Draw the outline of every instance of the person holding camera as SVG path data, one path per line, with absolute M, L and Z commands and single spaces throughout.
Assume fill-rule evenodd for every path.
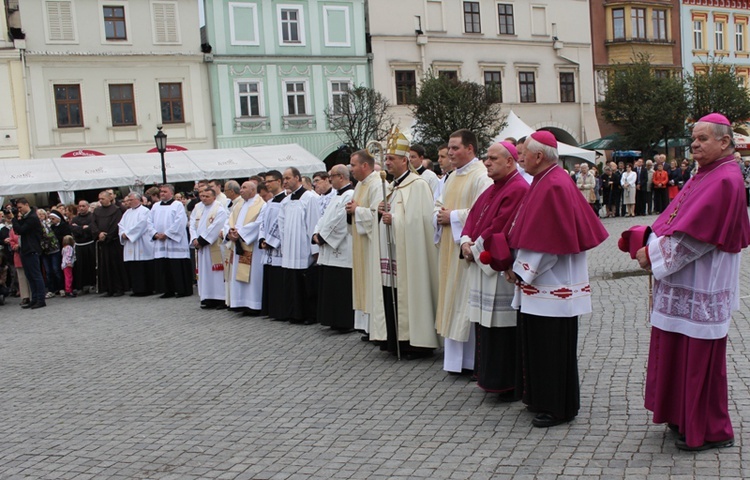
M 20 254 L 23 267 L 31 292 L 31 302 L 21 307 L 35 309 L 46 306 L 45 297 L 45 287 L 40 266 L 40 258 L 42 253 L 41 240 L 43 232 L 42 225 L 35 211 L 25 198 L 20 198 L 15 201 L 15 206 L 11 202 L 10 210 L 13 214 L 13 229 L 20 237 Z

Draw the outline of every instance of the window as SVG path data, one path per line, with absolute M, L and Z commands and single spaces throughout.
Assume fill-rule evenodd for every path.
M 105 32 L 105 38 L 108 40 L 127 40 L 125 14 L 125 6 L 104 6 L 103 9 Z
M 513 35 L 515 34 L 514 27 L 513 6 L 508 4 L 498 4 L 498 17 L 499 27 L 498 34 L 504 34 Z
M 279 33 L 279 40 L 281 44 L 292 45 L 304 45 L 304 26 L 301 6 L 289 5 L 278 5 Z
M 624 8 L 612 9 L 613 23 L 614 40 L 625 40 L 625 29 L 624 12 Z
M 236 83 L 236 115 L 240 117 L 258 117 L 263 116 L 261 100 L 261 86 L 259 82 L 253 81 L 240 81 Z
M 184 118 L 183 103 L 181 83 L 159 83 L 159 89 L 161 108 L 161 119 L 163 124 L 172 123 L 184 123 Z
M 45 19 L 47 26 L 47 38 L 48 42 L 59 43 L 73 43 L 77 41 L 75 24 L 73 10 L 73 4 L 71 0 L 45 0 Z
M 414 70 L 403 71 L 398 69 L 395 73 L 396 95 L 396 105 L 411 104 L 416 96 L 416 76 Z
M 654 73 L 655 78 L 664 79 L 666 79 L 670 77 L 670 70 L 666 69 L 656 69 L 655 68 Z
M 306 115 L 307 112 L 306 103 L 305 81 L 290 81 L 285 83 L 286 109 L 285 114 L 290 116 L 299 115 Z
M 455 70 L 442 70 L 438 72 L 440 77 L 448 80 L 454 82 L 458 82 L 458 72 Z
M 535 72 L 519 72 L 519 76 L 520 98 L 521 103 L 536 103 L 535 86 Z
M 326 47 L 351 47 L 349 15 L 349 8 L 345 6 L 323 6 L 324 33 L 324 42 Z
M 641 39 L 646 39 L 646 9 L 642 8 L 631 8 L 631 20 L 632 38 Z
M 571 103 L 575 102 L 575 77 L 574 73 L 570 72 L 561 72 L 559 76 L 560 86 L 560 101 L 563 103 Z
M 491 103 L 502 103 L 502 73 L 499 71 L 484 71 L 484 83 L 487 94 L 488 100 Z
M 112 126 L 132 126 L 136 125 L 134 94 L 133 84 L 110 84 L 109 89 L 110 105 L 112 120 Z
M 230 41 L 232 45 L 242 45 L 259 46 L 259 30 L 257 12 L 257 5 L 253 3 L 233 3 L 229 2 L 229 17 Z
M 652 17 L 653 31 L 654 39 L 663 41 L 667 41 L 667 34 L 666 11 L 664 10 L 653 9 L 652 13 Z
M 735 52 L 745 52 L 746 48 L 745 47 L 744 23 L 735 23 Z
M 348 104 L 347 98 L 350 88 L 350 83 L 347 81 L 331 81 L 330 84 L 330 104 L 332 112 L 337 115 L 343 113 Z
M 724 42 L 724 22 L 715 22 L 715 50 L 722 50 L 720 51 L 726 50 Z
M 465 1 L 463 4 L 464 19 L 465 29 L 465 33 L 481 33 L 480 10 L 480 6 L 479 2 L 473 2 Z
M 169 1 L 152 1 L 153 40 L 155 44 L 180 44 L 180 36 L 178 16 L 178 7 L 177 2 Z
M 83 127 L 82 108 L 80 90 L 80 85 L 54 85 L 54 93 L 58 128 Z
M 703 22 L 698 20 L 693 22 L 694 46 L 694 50 L 704 50 L 703 37 Z

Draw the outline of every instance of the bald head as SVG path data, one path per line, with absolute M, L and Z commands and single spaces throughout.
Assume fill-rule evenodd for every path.
M 246 201 L 252 198 L 256 195 L 257 191 L 257 187 L 255 182 L 247 180 L 243 183 L 240 188 L 240 196 Z

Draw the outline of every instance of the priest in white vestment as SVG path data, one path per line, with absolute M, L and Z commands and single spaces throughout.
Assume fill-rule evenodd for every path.
M 410 150 L 408 154 L 408 159 L 412 167 L 416 174 L 421 176 L 429 185 L 434 199 L 435 193 L 439 187 L 440 180 L 433 171 L 425 168 L 422 161 L 425 159 L 425 150 L 423 146 L 416 144 L 410 146 Z
M 123 255 L 126 271 L 129 277 L 132 292 L 131 296 L 147 296 L 153 294 L 153 268 L 154 254 L 153 225 L 151 221 L 149 209 L 142 205 L 139 194 L 132 192 L 123 200 L 129 208 L 123 215 L 118 225 L 120 241 L 123 246 Z
M 431 219 L 434 202 L 432 191 L 426 181 L 408 168 L 408 158 L 409 144 L 404 135 L 397 131 L 389 137 L 385 166 L 395 180 L 387 187 L 388 211 L 380 204 L 381 222 L 380 234 L 381 270 L 386 324 L 371 323 L 370 340 L 387 342 L 385 346 L 392 353 L 401 353 L 402 358 L 411 359 L 431 356 L 439 345 L 434 323 L 437 298 L 437 256 L 433 241 L 434 230 Z
M 474 371 L 475 336 L 468 317 L 467 308 L 468 301 L 467 262 L 461 261 L 459 243 L 462 231 L 471 208 L 483 191 L 493 183 L 487 175 L 487 168 L 476 158 L 477 140 L 473 132 L 463 129 L 450 134 L 448 153 L 455 170 L 447 179 L 440 197 L 435 203 L 433 222 L 439 252 L 438 256 L 439 274 L 438 308 L 436 314 L 436 332 L 444 338 L 444 371 L 459 373 L 463 370 Z
M 240 311 L 248 315 L 257 316 L 260 312 L 262 301 L 263 279 L 263 251 L 259 246 L 260 233 L 262 220 L 262 213 L 266 205 L 262 198 L 257 193 L 257 188 L 255 182 L 245 181 L 240 188 L 241 199 L 235 201 L 235 207 L 229 216 L 225 228 L 228 247 L 225 255 L 231 258 L 231 275 L 228 280 L 230 287 L 230 308 Z
M 281 240 L 279 230 L 278 217 L 281 207 L 281 203 L 287 195 L 282 184 L 282 173 L 276 170 L 272 170 L 265 173 L 265 184 L 272 198 L 267 202 L 261 219 L 260 246 L 263 250 L 263 286 L 261 315 L 278 320 L 285 320 L 284 298 L 283 291 L 283 271 L 281 265 Z
M 191 244 L 196 250 L 198 269 L 198 291 L 201 302 L 201 308 L 208 309 L 214 308 L 218 309 L 226 308 L 225 299 L 222 246 L 223 236 L 223 228 L 227 220 L 228 213 L 224 205 L 217 201 L 215 192 L 209 187 L 200 192 L 201 203 L 197 205 L 192 212 L 190 224 Z
M 323 215 L 328 205 L 336 195 L 336 189 L 332 184 L 332 180 L 328 172 L 321 171 L 315 173 L 313 176 L 313 190 L 319 195 L 318 200 L 320 208 L 320 214 Z
M 352 199 L 345 207 L 349 216 L 348 221 L 352 227 L 352 290 L 354 314 L 354 328 L 366 334 L 361 338 L 365 341 L 369 340 L 370 319 L 374 318 L 380 324 L 385 324 L 380 270 L 379 223 L 377 208 L 383 200 L 382 180 L 375 168 L 374 158 L 365 150 L 360 150 L 350 156 L 351 175 L 358 181 Z
M 190 260 L 188 225 L 188 218 L 182 203 L 174 200 L 174 187 L 168 183 L 159 187 L 160 202 L 154 204 L 150 211 L 150 216 L 154 230 L 154 267 L 155 291 L 162 294 L 160 298 L 181 297 L 193 295 L 193 282 L 194 268 Z
M 284 276 L 285 299 L 283 317 L 294 323 L 303 323 L 307 325 L 316 323 L 317 309 L 317 271 L 315 265 L 319 248 L 311 242 L 315 227 L 320 217 L 318 196 L 315 192 L 305 189 L 299 171 L 292 167 L 285 170 L 283 177 L 285 188 L 292 193 L 282 201 L 278 219 L 282 256 L 282 268 Z
M 319 272 L 318 307 L 318 319 L 321 324 L 341 332 L 351 332 L 354 327 L 354 321 L 351 295 L 347 294 L 351 291 L 352 277 L 352 248 L 351 227 L 347 222 L 345 206 L 352 199 L 354 191 L 350 181 L 350 173 L 346 165 L 336 165 L 331 169 L 330 176 L 331 182 L 336 194 L 328 204 L 324 213 L 316 225 L 313 236 L 313 242 L 319 246 L 318 268 Z

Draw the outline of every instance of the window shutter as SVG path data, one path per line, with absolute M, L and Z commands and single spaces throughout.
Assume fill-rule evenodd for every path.
M 177 4 L 173 2 L 154 2 L 152 5 L 153 9 L 154 29 L 154 39 L 155 43 L 178 43 L 180 42 L 177 18 Z
M 75 41 L 75 29 L 73 15 L 72 0 L 49 0 L 45 3 L 49 29 L 49 41 Z

